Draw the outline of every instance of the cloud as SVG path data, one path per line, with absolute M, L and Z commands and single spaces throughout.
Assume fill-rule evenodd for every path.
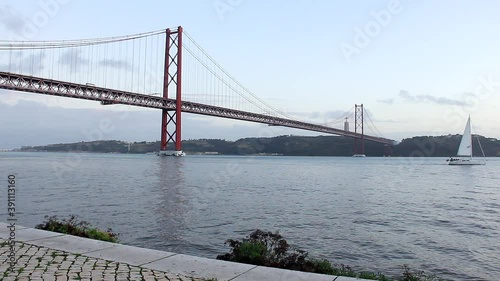
M 423 96 L 418 96 L 420 97 L 426 101 L 427 101 L 442 105 L 453 105 L 466 106 L 469 104 L 465 102 L 466 101 L 452 99 L 441 97 L 436 97 L 429 95 L 421 95 Z
M 107 66 L 115 68 L 122 69 L 130 68 L 131 66 L 129 63 L 123 60 L 111 59 L 106 59 L 99 61 L 99 65 L 102 66 Z
M 292 116 L 296 116 L 302 118 L 312 119 L 333 120 L 340 119 L 351 116 L 353 112 L 345 112 L 337 110 L 332 110 L 334 111 L 324 111 L 302 112 L 285 112 L 288 114 Z
M 14 33 L 20 34 L 26 22 L 24 16 L 15 11 L 8 5 L 3 5 L 5 6 L 0 6 L 0 25 L 5 27 L 5 29 Z
M 60 65 L 65 65 L 69 67 L 71 72 L 75 72 L 83 66 L 88 65 L 89 61 L 88 59 L 84 59 L 81 55 L 81 50 L 77 49 L 69 49 L 60 55 L 59 60 Z
M 403 98 L 406 101 L 415 101 L 415 100 L 414 96 L 410 95 L 408 91 L 404 90 L 400 90 L 399 97 Z
M 393 98 L 389 98 L 387 99 L 381 99 L 377 100 L 378 102 L 385 103 L 391 105 L 393 104 L 395 99 Z
M 38 74 L 45 68 L 43 63 L 46 57 L 46 54 L 37 50 L 36 53 L 26 55 L 20 52 L 14 52 L 9 59 L 5 59 L 6 64 L 0 64 L 1 68 L 8 71 L 13 72 L 24 74 Z
M 446 98 L 447 97 L 437 97 L 430 95 L 411 95 L 408 91 L 404 90 L 400 90 L 399 97 L 403 99 L 403 101 L 417 103 L 432 103 L 440 105 L 450 105 L 463 106 L 467 106 L 470 104 L 463 100 Z

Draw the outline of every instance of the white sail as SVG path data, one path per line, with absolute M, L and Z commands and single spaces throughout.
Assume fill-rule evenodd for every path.
M 472 139 L 470 121 L 470 116 L 469 116 L 461 141 L 457 154 L 457 156 L 464 156 L 471 157 L 472 155 Z
M 470 116 L 469 116 L 460 144 L 457 154 L 457 158 L 450 157 L 447 161 L 449 165 L 486 165 L 486 159 L 479 160 L 472 158 L 472 142 L 471 127 Z M 481 146 L 478 137 L 478 143 L 484 158 L 485 156 Z

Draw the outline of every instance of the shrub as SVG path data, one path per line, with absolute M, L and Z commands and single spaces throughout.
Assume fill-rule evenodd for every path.
M 433 275 L 426 274 L 422 271 L 411 270 L 407 265 L 403 265 L 403 277 L 398 279 L 392 279 L 381 273 L 363 272 L 356 272 L 349 266 L 342 264 L 333 264 L 324 259 L 310 259 L 306 251 L 296 249 L 291 252 L 289 243 L 278 233 L 267 232 L 257 229 L 248 236 L 240 241 L 238 240 L 228 239 L 225 243 L 231 247 L 230 252 L 222 255 L 218 255 L 217 259 L 279 268 L 293 270 L 323 274 L 352 277 L 374 280 L 387 281 L 393 280 L 408 281 L 424 281 L 441 280 Z
M 335 275 L 352 276 L 357 276 L 348 266 L 341 265 L 338 267 L 333 267 L 329 261 L 325 260 L 309 259 L 306 251 L 296 249 L 290 252 L 290 246 L 286 240 L 278 233 L 267 232 L 257 229 L 241 241 L 229 239 L 224 243 L 232 248 L 230 252 L 223 255 L 217 256 L 217 259 L 237 262 L 247 263 L 256 265 L 273 267 L 301 271 Z
M 118 234 L 113 232 L 110 227 L 107 231 L 103 231 L 96 228 L 90 227 L 89 223 L 85 221 L 78 221 L 77 216 L 72 214 L 68 219 L 59 220 L 56 216 L 45 216 L 45 221 L 41 224 L 38 225 L 34 228 L 50 231 L 66 234 L 87 238 L 115 243 L 119 241 L 118 238 Z

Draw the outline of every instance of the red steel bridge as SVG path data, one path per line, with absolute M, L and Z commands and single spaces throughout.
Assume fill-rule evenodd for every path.
M 365 112 L 362 105 L 354 105 L 354 130 L 335 128 L 329 124 L 316 124 L 297 120 L 271 106 L 252 93 L 227 72 L 196 43 L 182 28 L 176 28 L 128 36 L 94 39 L 54 41 L 9 42 L 0 40 L 0 62 L 8 62 L 0 65 L 0 89 L 97 101 L 104 105 L 120 104 L 158 109 L 162 110 L 161 139 L 160 152 L 166 155 L 182 155 L 182 113 L 188 113 L 233 119 L 350 137 L 355 139 L 354 154 L 364 154 L 364 140 L 393 145 L 395 141 L 379 136 L 365 134 Z M 167 146 L 172 141 L 175 151 L 167 151 Z

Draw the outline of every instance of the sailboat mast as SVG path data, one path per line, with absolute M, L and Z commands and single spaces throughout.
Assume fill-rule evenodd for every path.
M 476 133 L 476 138 L 480 149 L 482 154 L 482 157 L 485 158 L 485 154 L 482 146 L 478 135 Z M 471 131 L 472 129 L 472 123 L 471 125 Z M 473 142 L 471 140 L 471 146 Z M 471 132 L 471 136 L 472 138 L 472 134 Z M 469 118 L 470 120 L 470 115 Z
M 470 157 L 472 160 L 473 156 L 473 141 L 471 127 L 470 118 L 470 114 L 468 118 L 467 124 L 469 128 L 468 127 L 470 142 Z

